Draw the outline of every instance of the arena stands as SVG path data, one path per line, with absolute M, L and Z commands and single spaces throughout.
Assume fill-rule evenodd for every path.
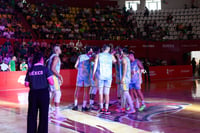
M 5 1 L 1 0 L 0 3 L 0 37 L 3 38 L 31 38 L 31 34 L 30 31 L 25 28 L 23 23 L 22 22 L 20 18 L 15 10 L 8 1 Z
M 98 6 L 94 8 L 84 8 L 61 6 L 49 5 L 42 3 L 38 4 L 34 4 L 26 3 L 21 9 L 27 20 L 32 27 L 33 30 L 37 33 L 39 38 L 48 39 L 56 39 L 89 40 L 133 40 L 137 39 L 144 40 L 162 40 L 193 39 L 198 39 L 200 34 L 199 24 L 200 12 L 199 8 L 181 9 L 173 9 L 150 11 L 149 16 L 144 16 L 144 11 L 133 11 L 129 10 L 124 12 L 115 7 L 101 8 Z
M 45 57 L 48 58 L 51 52 L 52 45 L 59 44 L 63 49 L 62 59 L 64 63 L 62 67 L 65 68 L 73 68 L 73 65 L 77 57 L 84 49 L 83 47 L 77 47 L 75 43 L 79 40 L 94 40 L 111 40 L 115 41 L 132 40 L 154 41 L 177 40 L 191 40 L 200 39 L 200 8 L 178 9 L 169 9 L 149 11 L 148 15 L 144 15 L 145 11 L 136 11 L 119 9 L 113 6 L 103 7 L 103 8 L 98 5 L 95 8 L 71 7 L 64 5 L 52 5 L 44 3 L 35 4 L 33 3 L 27 3 L 20 0 L 16 1 L 16 8 L 9 3 L 1 0 L 0 3 L 0 38 L 6 38 L 7 40 L 0 48 L 0 64 L 6 56 L 13 57 L 11 56 L 16 55 L 18 59 L 18 65 L 24 59 L 30 60 L 33 53 L 41 49 L 45 53 Z M 62 43 L 55 41 L 47 41 L 49 40 L 72 40 L 68 43 Z M 171 46 L 171 44 L 167 44 L 161 47 Z M 33 31 L 37 36 L 33 38 Z M 83 44 L 87 46 L 87 41 Z M 142 48 L 147 46 L 142 44 Z M 25 26 L 27 22 L 29 26 Z M 9 42 L 11 38 L 13 42 Z M 24 41 L 24 39 L 28 39 L 28 41 Z M 148 42 L 143 44 L 148 44 Z M 180 54 L 185 54 L 185 52 Z

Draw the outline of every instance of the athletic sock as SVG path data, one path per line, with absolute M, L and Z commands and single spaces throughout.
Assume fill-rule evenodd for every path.
M 145 101 L 143 100 L 141 101 L 142 105 L 145 105 Z
M 94 100 L 90 100 L 90 105 L 93 105 L 94 104 Z
M 74 102 L 74 106 L 77 106 L 78 102 L 79 101 L 75 99 Z
M 139 108 L 140 106 L 140 104 L 138 98 L 135 100 L 136 104 L 136 108 Z
M 105 104 L 105 109 L 108 110 L 109 104 Z
M 103 103 L 100 103 L 100 109 L 103 109 Z
M 132 99 L 128 91 L 124 92 L 124 93 L 126 100 L 127 101 L 129 105 L 131 110 L 134 110 L 134 107 L 132 103 L 133 103 Z
M 59 107 L 55 107 L 55 111 L 56 115 L 58 113 L 60 113 L 60 108 Z
M 85 108 L 86 107 L 87 101 L 85 100 L 84 99 L 82 107 Z

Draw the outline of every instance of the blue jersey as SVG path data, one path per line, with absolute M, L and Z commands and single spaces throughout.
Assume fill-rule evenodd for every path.
M 97 78 L 100 80 L 112 80 L 112 55 L 109 53 L 101 53 L 97 56 L 99 56 L 98 60 L 97 71 Z
M 77 78 L 80 80 L 85 80 L 86 78 L 86 80 L 90 79 L 90 58 L 87 54 L 83 54 L 79 56 L 78 72 Z
M 125 75 L 125 83 L 128 84 L 130 83 L 131 77 L 131 70 L 130 61 L 128 57 L 124 57 L 125 61 L 126 59 L 127 65 L 127 71 Z M 123 64 L 122 66 L 122 75 L 123 73 Z
M 136 59 L 135 61 L 131 62 L 131 69 L 132 73 L 131 78 L 131 83 L 135 83 L 140 81 L 140 73 L 141 75 L 139 67 L 137 63 L 138 60 Z

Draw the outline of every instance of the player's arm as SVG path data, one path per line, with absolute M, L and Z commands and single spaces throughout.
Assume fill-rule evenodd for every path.
M 141 61 L 139 60 L 137 60 L 137 63 L 141 71 L 144 71 L 144 67 Z
M 8 70 L 11 71 L 11 63 L 9 61 Z
M 121 83 L 124 83 L 125 77 L 126 71 L 127 73 L 127 62 L 123 57 L 122 62 L 123 68 L 123 72 L 122 76 Z
M 22 64 L 20 64 L 20 70 L 22 70 Z
M 28 69 L 28 65 L 27 64 L 24 66 L 27 70 Z
M 56 67 L 56 66 L 59 61 L 59 57 L 55 56 L 52 63 L 51 70 L 55 76 L 56 75 L 61 81 L 62 83 L 63 81 L 63 79 L 61 75 L 57 72 Z
M 114 63 L 118 62 L 117 61 L 114 55 L 112 53 L 112 62 Z
M 77 70 L 79 62 L 80 58 L 78 56 L 78 60 L 77 58 L 74 68 L 75 67 Z
M 99 56 L 98 54 L 97 54 L 94 61 L 94 66 L 92 76 L 93 80 L 95 77 L 95 75 L 97 67 Z

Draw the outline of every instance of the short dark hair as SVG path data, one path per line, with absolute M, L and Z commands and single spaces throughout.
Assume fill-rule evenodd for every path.
M 129 53 L 130 54 L 136 55 L 135 54 L 135 52 L 131 50 Z
M 128 48 L 124 48 L 122 49 L 123 53 L 128 54 L 129 54 L 129 52 Z
M 87 54 L 90 50 L 91 48 L 92 50 L 92 47 L 86 46 L 85 51 Z
M 110 48 L 112 47 L 108 44 L 104 44 L 103 46 L 103 50 L 105 50 L 109 47 Z
M 42 58 L 44 58 L 43 54 L 40 52 L 36 52 L 34 55 L 32 63 L 32 65 L 39 62 L 41 59 Z

